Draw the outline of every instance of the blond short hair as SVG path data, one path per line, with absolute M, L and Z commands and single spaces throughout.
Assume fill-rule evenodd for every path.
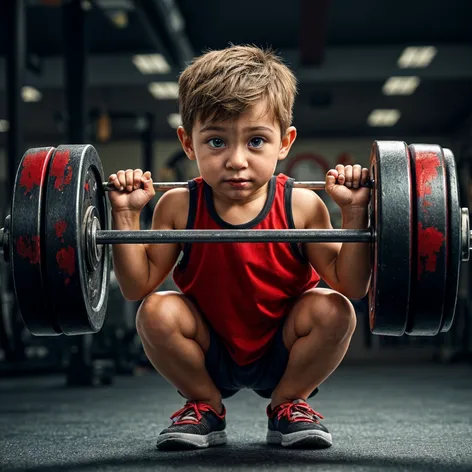
M 292 122 L 294 101 L 297 90 L 297 82 L 293 73 L 272 50 L 245 45 L 233 45 L 225 49 L 207 52 L 193 61 L 181 74 L 179 80 L 179 104 L 183 127 L 189 135 L 196 121 L 223 121 L 237 116 L 258 100 L 263 99 L 267 101 L 267 112 L 272 112 L 280 127 L 283 136 Z

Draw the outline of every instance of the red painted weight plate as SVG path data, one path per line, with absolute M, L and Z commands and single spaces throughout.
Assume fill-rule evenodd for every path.
M 13 190 L 11 209 L 10 262 L 16 296 L 21 314 L 25 325 L 32 334 L 41 336 L 63 334 L 52 312 L 49 299 L 46 294 L 45 255 L 43 248 L 43 231 L 45 187 L 50 159 L 54 151 L 54 147 L 33 148 L 26 152 L 21 161 L 18 169 Z
M 63 332 L 68 335 L 94 333 L 100 330 L 104 322 L 107 304 L 111 261 L 109 246 L 103 246 L 95 265 L 88 264 L 88 251 L 86 245 L 86 230 L 84 223 L 87 212 L 92 206 L 102 229 L 109 229 L 109 213 L 107 199 L 101 183 L 104 179 L 102 164 L 94 147 L 90 145 L 64 145 L 58 147 L 52 156 L 49 170 L 45 205 L 44 230 L 45 238 L 43 246 L 46 253 L 46 269 L 48 277 L 48 295 L 53 302 L 54 313 Z
M 461 212 L 459 190 L 459 185 L 454 156 L 450 149 L 443 149 L 444 158 L 446 167 L 447 193 L 448 203 L 448 227 L 449 231 L 448 236 L 447 273 L 446 297 L 443 317 L 441 331 L 446 333 L 451 328 L 454 318 L 455 313 L 459 287 L 459 279 L 462 261 L 461 254 L 462 245 L 461 232 Z
M 411 335 L 435 336 L 441 328 L 446 295 L 446 282 L 448 251 L 448 206 L 445 164 L 442 148 L 438 145 L 420 144 L 413 144 L 409 146 L 412 165 L 412 172 L 415 189 L 414 207 L 415 221 L 415 250 L 411 294 L 410 310 L 406 332 Z
M 370 224 L 375 234 L 375 241 L 372 247 L 372 260 L 373 270 L 371 286 L 369 292 L 370 325 L 371 331 L 375 334 L 397 336 L 403 335 L 406 327 L 409 306 L 412 251 L 412 187 L 409 156 L 407 146 L 404 142 L 390 141 L 376 141 L 372 148 L 370 160 L 370 174 L 375 183 L 370 200 Z

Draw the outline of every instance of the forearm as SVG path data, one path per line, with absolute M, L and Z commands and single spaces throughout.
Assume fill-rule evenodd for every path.
M 345 295 L 351 298 L 362 298 L 367 293 L 370 281 L 371 271 L 371 247 L 369 243 L 343 243 L 342 247 L 336 261 L 336 273 L 340 284 L 344 289 Z M 342 216 L 342 229 L 363 229 L 367 228 L 368 222 L 368 213 L 367 208 L 354 211 L 343 211 Z
M 145 291 L 145 287 L 149 278 L 149 261 L 144 244 L 114 244 L 112 247 L 114 271 L 123 295 L 129 299 L 133 299 L 140 298 L 141 293 Z M 117 230 L 140 230 L 140 224 L 139 213 L 132 212 L 120 213 L 116 214 L 112 212 L 112 229 Z

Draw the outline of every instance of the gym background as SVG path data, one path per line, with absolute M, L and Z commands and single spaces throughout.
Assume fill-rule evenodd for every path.
M 462 207 L 470 207 L 472 139 L 472 3 L 466 0 L 441 2 L 394 0 L 298 0 L 290 2 L 267 0 L 228 2 L 212 0 L 2 0 L 0 7 L 0 168 L 2 217 L 9 214 L 11 187 L 20 160 L 27 148 L 68 143 L 92 143 L 98 150 L 106 176 L 117 170 L 138 167 L 152 170 L 155 181 L 185 181 L 197 176 L 197 167 L 183 156 L 175 131 L 180 122 L 177 100 L 177 76 L 192 56 L 233 43 L 273 46 L 288 63 L 300 81 L 293 119 L 299 135 L 290 155 L 277 169 L 299 180 L 323 180 L 327 170 L 338 163 L 359 163 L 367 167 L 372 140 L 386 139 L 439 144 L 454 151 L 459 174 Z M 172 404 L 181 402 L 170 386 L 152 370 L 144 355 L 133 323 L 138 304 L 124 301 L 112 275 L 107 316 L 103 329 L 95 336 L 34 338 L 25 329 L 13 295 L 8 265 L 2 263 L 0 330 L 0 463 L 2 470 L 95 470 L 183 466 L 225 469 L 229 460 L 221 455 L 158 455 L 151 446 Z M 332 428 L 338 448 L 326 452 L 270 455 L 256 436 L 266 425 L 261 414 L 250 433 L 243 431 L 236 415 L 256 415 L 262 404 L 251 392 L 243 391 L 227 402 L 235 430 L 231 464 L 249 468 L 309 468 L 320 463 L 330 469 L 471 470 L 472 404 L 472 313 L 468 264 L 462 264 L 456 319 L 450 331 L 431 338 L 373 336 L 369 330 L 366 300 L 356 301 L 358 327 L 342 367 L 322 386 L 318 408 L 340 425 Z M 353 429 L 354 421 L 376 423 L 379 429 L 366 435 L 368 448 Z M 327 199 L 334 227 L 341 225 L 338 208 Z M 418 443 L 429 444 L 429 433 L 436 449 L 417 449 Z M 142 228 L 149 227 L 150 210 L 142 217 Z M 160 289 L 175 288 L 170 276 Z M 440 424 L 443 435 L 428 426 Z

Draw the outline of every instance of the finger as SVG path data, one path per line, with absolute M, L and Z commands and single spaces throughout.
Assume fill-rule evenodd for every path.
M 121 170 L 117 172 L 117 175 L 119 183 L 120 183 L 119 190 L 123 191 L 125 189 L 126 185 L 126 180 L 125 171 L 123 170 Z
M 343 185 L 345 181 L 345 169 L 343 165 L 339 164 L 336 167 L 336 171 L 338 172 L 337 183 L 341 185 Z
M 135 190 L 141 187 L 141 180 L 143 173 L 144 172 L 140 169 L 135 169 L 133 173 L 133 187 Z
M 132 169 L 128 169 L 125 171 L 126 179 L 126 184 L 125 186 L 127 191 L 130 192 L 133 190 L 133 184 L 134 180 L 133 175 L 134 173 Z
M 119 190 L 120 188 L 120 183 L 116 174 L 111 174 L 108 179 L 108 183 L 110 186 L 114 186 L 115 188 Z
M 363 186 L 367 185 L 370 180 L 370 176 L 369 169 L 365 168 L 363 168 L 361 172 L 361 185 L 363 185 Z
M 142 175 L 141 180 L 143 184 L 143 189 L 148 195 L 153 196 L 155 195 L 155 192 L 152 179 L 151 172 L 147 171 Z
M 352 187 L 356 189 L 359 188 L 361 179 L 362 169 L 360 165 L 356 164 L 353 166 L 352 173 Z
M 328 191 L 334 188 L 334 187 L 337 183 L 337 172 L 335 171 L 330 170 L 327 174 L 326 176 L 325 183 L 325 189 Z
M 352 188 L 353 173 L 353 169 L 351 165 L 347 165 L 349 166 L 345 166 L 344 173 L 345 171 L 345 181 L 344 185 L 348 188 Z
M 152 182 L 152 176 L 150 171 L 145 171 L 147 172 L 144 172 L 142 176 L 141 181 L 144 182 L 147 180 L 151 180 Z

